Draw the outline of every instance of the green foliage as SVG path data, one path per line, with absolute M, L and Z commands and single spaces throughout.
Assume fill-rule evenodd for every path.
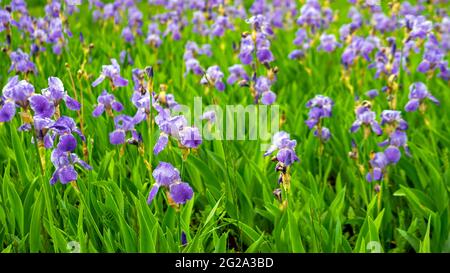
M 204 106 L 216 100 L 219 105 L 250 104 L 254 100 L 248 90 L 228 85 L 222 94 L 212 89 L 207 96 L 195 75 L 184 76 L 183 54 L 185 41 L 191 40 L 212 45 L 213 57 L 199 57 L 204 67 L 217 64 L 224 70 L 240 61 L 232 49 L 232 42 L 239 43 L 239 31 L 229 32 L 221 39 L 207 40 L 193 34 L 190 26 L 185 30 L 181 41 L 173 41 L 166 37 L 157 52 L 142 42 L 127 47 L 119 34 L 111 35 L 115 27 L 112 22 L 103 26 L 93 23 L 87 8 L 82 6 L 81 13 L 68 19 L 74 35 L 61 57 L 53 55 L 50 48 L 34 59 L 40 71 L 28 79 L 38 90 L 46 87 L 47 76 L 59 76 L 70 94 L 84 92 L 83 111 L 91 171 L 80 170 L 76 189 L 72 184 L 50 186 L 48 182 L 53 171 L 48 150 L 45 155 L 46 167 L 41 174 L 38 155 L 29 134 L 18 132 L 19 118 L 8 124 L 0 124 L 0 252 L 68 252 L 67 244 L 72 241 L 80 243 L 81 252 L 365 252 L 370 252 L 369 243 L 378 242 L 383 252 L 450 252 L 450 170 L 449 166 L 450 128 L 449 119 L 450 91 L 448 83 L 435 77 L 427 81 L 428 88 L 441 102 L 442 107 L 429 107 L 424 115 L 414 113 L 402 114 L 410 126 L 408 134 L 412 157 L 403 156 L 398 165 L 388 170 L 388 179 L 383 181 L 381 194 L 374 191 L 374 184 L 367 183 L 357 164 L 348 157 L 352 137 L 359 146 L 360 163 L 367 169 L 370 152 L 380 150 L 376 143 L 384 140 L 386 136 L 363 139 L 362 133 L 350 134 L 349 129 L 354 119 L 354 97 L 341 80 L 340 49 L 331 55 L 314 51 L 307 55 L 304 65 L 286 58 L 293 49 L 294 31 L 277 30 L 272 47 L 280 71 L 274 89 L 286 120 L 281 129 L 291 134 L 298 142 L 296 150 L 302 161 L 290 167 L 291 185 L 288 195 L 283 192 L 284 204 L 277 201 L 272 193 L 277 186 L 277 174 L 274 170 L 275 165 L 260 149 L 261 141 L 204 141 L 199 150 L 190 154 L 184 162 L 175 141 L 157 157 L 151 157 L 153 169 L 161 161 L 170 162 L 181 171 L 182 179 L 194 188 L 194 198 L 179 208 L 168 207 L 167 197 L 161 191 L 150 206 L 146 201 L 153 179 L 144 162 L 150 159 L 150 143 L 155 143 L 159 133 L 155 125 L 151 135 L 149 125 L 142 122 L 137 129 L 144 134 L 145 153 L 143 158 L 134 147 L 116 147 L 109 144 L 108 134 L 113 128 L 113 121 L 103 116 L 96 119 L 90 115 L 102 89 L 109 88 L 106 82 L 94 89 L 90 84 L 100 72 L 101 65 L 109 63 L 110 58 L 118 58 L 121 49 L 128 49 L 135 61 L 135 66 L 125 65 L 121 73 L 130 80 L 132 68 L 152 65 L 155 70 L 155 86 L 164 83 L 179 103 L 192 106 L 194 96 L 202 96 Z M 305 106 L 306 101 L 319 93 L 331 97 L 335 103 L 333 116 L 326 122 L 334 137 L 325 145 L 323 155 L 318 155 L 319 143 L 304 123 L 308 110 Z M 352 77 L 358 96 L 371 89 L 382 89 L 382 81 L 373 80 L 373 71 L 368 69 L 363 77 L 356 70 Z M 86 65 L 89 81 L 77 78 L 76 73 L 83 60 L 82 49 L 77 37 L 81 31 L 88 43 L 93 43 L 92 60 Z M 408 86 L 413 82 L 426 79 L 412 67 L 410 75 L 402 74 L 397 104 L 402 108 L 407 102 Z M 115 96 L 124 104 L 126 114 L 134 115 L 135 109 L 130 101 L 132 86 L 113 91 Z M 8 77 L 9 56 L 0 53 L 0 85 L 4 86 Z M 388 107 L 386 97 L 382 95 L 374 100 L 373 110 L 379 113 Z M 13 33 L 12 48 L 29 48 L 29 44 L 23 44 L 18 33 Z M 33 12 L 40 14 L 43 1 L 29 1 Z M 340 13 L 339 24 L 345 21 L 347 6 L 336 0 L 335 6 L 345 6 Z M 180 231 L 185 232 L 189 244 L 180 246 Z M 69 64 L 76 84 L 73 88 L 65 63 Z M 80 118 L 63 107 L 62 113 L 72 116 L 79 124 Z M 248 30 L 244 22 L 239 30 Z M 413 59 L 411 64 L 417 64 L 419 59 Z M 305 68 L 311 69 L 311 77 Z

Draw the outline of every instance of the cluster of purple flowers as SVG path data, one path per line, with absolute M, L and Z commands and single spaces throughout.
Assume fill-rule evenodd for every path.
M 422 105 L 424 105 L 424 100 L 427 99 L 438 105 L 440 104 L 438 100 L 429 92 L 425 84 L 421 82 L 417 82 L 412 84 L 411 84 L 409 88 L 410 92 L 408 97 L 409 99 L 408 103 L 405 106 L 405 110 L 406 112 L 410 112 L 415 111 L 421 108 Z
M 407 143 L 407 135 L 405 131 L 408 129 L 408 124 L 401 116 L 401 112 L 393 110 L 384 110 L 381 115 L 381 125 L 386 127 L 386 130 L 389 134 L 388 139 L 378 144 L 381 147 L 387 147 L 384 151 L 375 153 L 369 162 L 370 166 L 370 169 L 366 176 L 366 180 L 369 182 L 376 181 L 381 181 L 388 166 L 397 164 L 401 157 L 400 147 L 404 149 L 406 155 L 410 156 L 410 152 Z
M 4 10 L 0 8 L 0 32 L 15 27 L 32 41 L 30 51 L 33 55 L 46 50 L 45 44 L 52 45 L 52 50 L 54 54 L 60 55 L 67 42 L 67 37 L 73 37 L 69 28 L 67 20 L 65 20 L 65 16 L 78 12 L 78 8 L 69 1 L 52 0 L 45 7 L 45 17 L 34 17 L 30 15 L 25 1 L 12 1 Z M 20 56 L 10 56 L 13 62 Z M 8 36 L 9 41 L 12 36 Z
M 121 77 L 120 72 L 120 66 L 116 60 L 117 59 L 111 59 L 111 65 L 104 65 L 102 66 L 102 70 L 100 75 L 92 84 L 93 87 L 95 87 L 104 81 L 106 78 L 109 79 L 113 89 L 116 87 L 123 87 L 128 85 L 128 80 L 125 79 Z
M 169 190 L 169 195 L 173 202 L 177 204 L 184 204 L 193 197 L 193 191 L 189 184 L 181 181 L 180 172 L 169 163 L 164 162 L 160 162 L 156 169 L 153 172 L 153 177 L 156 181 L 150 191 L 147 201 L 150 205 L 153 200 L 161 187 L 165 188 Z
M 321 141 L 325 142 L 329 140 L 331 136 L 331 132 L 327 127 L 323 126 L 323 118 L 327 118 L 331 117 L 332 113 L 332 109 L 334 102 L 328 97 L 321 95 L 317 95 L 312 99 L 307 102 L 306 107 L 311 109 L 308 114 L 308 118 L 305 122 L 309 129 L 314 129 L 314 136 L 318 137 Z
M 301 7 L 300 12 L 296 22 L 299 26 L 293 43 L 300 48 L 296 49 L 291 52 L 288 57 L 291 59 L 301 59 L 305 56 L 305 52 L 311 47 L 312 37 L 318 30 L 324 30 L 328 28 L 333 19 L 333 11 L 328 7 L 322 7 L 317 0 L 307 0 L 305 4 Z M 327 35 L 324 32 L 320 38 L 320 44 L 318 49 L 330 52 L 334 51 L 336 47 L 340 46 L 333 34 Z
M 300 161 L 295 151 L 295 148 L 297 143 L 295 139 L 291 141 L 289 133 L 282 131 L 275 133 L 272 137 L 272 143 L 269 148 L 264 154 L 264 156 L 268 156 L 276 152 L 276 155 L 271 160 L 277 162 L 275 170 L 280 173 L 278 180 L 278 184 L 288 188 L 290 182 L 290 178 L 288 172 L 288 167 L 297 161 Z M 277 188 L 274 192 L 274 195 L 281 201 L 281 188 Z
M 239 81 L 239 86 L 249 86 L 255 102 L 256 103 L 260 102 L 266 105 L 269 105 L 274 103 L 276 99 L 276 94 L 271 89 L 276 80 L 277 67 L 271 67 L 270 63 L 274 61 L 274 56 L 270 49 L 270 37 L 273 36 L 273 31 L 271 25 L 263 15 L 256 15 L 245 21 L 252 26 L 252 33 L 243 33 L 241 39 L 239 57 L 243 65 L 249 65 L 253 71 L 252 77 L 250 78 L 242 65 L 237 64 L 230 67 L 229 68 L 230 75 L 227 80 L 228 83 L 233 84 Z M 256 68 L 258 63 L 262 63 L 267 70 L 267 75 L 258 75 Z M 253 58 L 255 54 L 256 59 Z
M 211 47 L 209 44 L 205 44 L 200 47 L 196 43 L 192 41 L 188 41 L 185 46 L 185 51 L 183 57 L 183 58 L 185 65 L 186 70 L 184 74 L 185 76 L 191 72 L 191 71 L 196 75 L 202 75 L 204 74 L 204 70 L 200 64 L 200 63 L 197 58 L 197 56 L 201 55 L 205 55 L 209 57 L 212 56 Z
M 67 107 L 71 110 L 79 110 L 81 106 L 79 102 L 69 96 L 65 90 L 63 84 L 59 78 L 51 77 L 48 80 L 48 88 L 43 89 L 41 94 L 35 93 L 35 87 L 25 80 L 19 80 L 19 76 L 14 76 L 8 80 L 8 82 L 2 91 L 2 95 L 0 99 L 0 122 L 8 122 L 13 119 L 18 108 L 20 108 L 22 121 L 24 123 L 17 129 L 20 131 L 30 131 L 34 134 L 32 140 L 40 147 L 48 149 L 53 149 L 52 153 L 51 160 L 56 169 L 49 183 L 54 184 L 58 181 L 64 184 L 77 180 L 78 174 L 74 167 L 77 164 L 89 170 L 92 168 L 89 165 L 78 157 L 74 152 L 77 146 L 77 141 L 74 135 L 78 135 L 81 140 L 85 142 L 85 138 L 73 119 L 67 116 L 60 116 L 59 106 L 61 101 L 65 101 Z M 57 142 L 55 149 L 54 142 Z M 32 109 L 33 114 L 29 113 Z
M 361 105 L 357 106 L 355 111 L 356 119 L 353 123 L 349 132 L 353 133 L 357 132 L 362 125 L 364 128 L 364 135 L 366 139 L 369 136 L 370 130 L 378 136 L 379 136 L 383 133 L 382 129 L 380 125 L 376 119 L 376 113 L 371 110 L 371 103 L 367 102 Z
M 171 94 L 164 94 L 159 96 L 154 106 L 158 114 L 155 118 L 155 122 L 161 131 L 160 136 L 153 150 L 155 155 L 159 154 L 166 146 L 170 136 L 177 140 L 180 146 L 187 149 L 195 149 L 202 143 L 202 139 L 199 128 L 192 126 L 188 126 L 188 123 L 186 119 L 183 115 L 173 115 L 171 110 L 175 110 L 178 105 Z

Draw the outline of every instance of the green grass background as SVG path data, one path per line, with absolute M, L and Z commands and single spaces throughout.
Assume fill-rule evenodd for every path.
M 227 67 L 240 62 L 231 42 L 239 43 L 240 32 L 248 29 L 242 21 L 237 32 L 227 32 L 223 38 L 208 39 L 192 33 L 191 26 L 184 30 L 182 41 L 172 41 L 167 37 L 157 52 L 139 40 L 135 45 L 126 45 L 111 21 L 103 26 L 93 22 L 87 8 L 83 6 L 82 11 L 69 19 L 74 36 L 61 56 L 51 55 L 51 49 L 34 59 L 39 73 L 28 78 L 37 90 L 47 87 L 47 78 L 54 75 L 61 78 L 70 95 L 84 93 L 83 108 L 90 163 L 94 169 L 89 172 L 79 169 L 78 192 L 70 185 L 49 186 L 48 182 L 53 171 L 47 150 L 45 175 L 41 180 L 37 154 L 28 134 L 16 131 L 21 122 L 19 117 L 9 124 L 0 124 L 0 252 L 68 252 L 67 242 L 79 241 L 82 252 L 370 252 L 366 245 L 371 241 L 380 242 L 383 252 L 450 252 L 449 197 L 450 182 L 449 157 L 450 84 L 436 77 L 429 79 L 415 70 L 421 58 L 415 55 L 410 66 L 412 74 L 401 73 L 398 103 L 400 110 L 406 105 L 409 84 L 422 80 L 442 103 L 440 107 L 430 104 L 424 116 L 419 113 L 402 113 L 411 127 L 407 130 L 412 158 L 403 156 L 398 165 L 389 169 L 389 180 L 384 182 L 380 209 L 372 184 L 366 182 L 354 161 L 348 157 L 353 137 L 358 144 L 361 161 L 367 170 L 370 151 L 381 151 L 375 144 L 387 138 L 373 136 L 363 142 L 362 132 L 351 135 L 349 129 L 354 119 L 355 98 L 341 81 L 340 49 L 330 55 L 311 50 L 304 61 L 313 74 L 308 76 L 303 65 L 286 57 L 295 48 L 292 42 L 297 28 L 277 29 L 272 48 L 279 68 L 278 79 L 272 90 L 277 93 L 277 101 L 286 119 L 281 128 L 298 141 L 296 149 L 301 161 L 290 168 L 292 177 L 288 205 L 283 209 L 271 193 L 278 186 L 275 164 L 263 156 L 259 141 L 204 141 L 197 153 L 191 154 L 185 162 L 175 142 L 157 157 L 152 156 L 152 166 L 156 167 L 159 161 L 170 162 L 181 171 L 182 179 L 193 185 L 195 196 L 178 211 L 167 205 L 166 197 L 161 192 L 149 207 L 146 201 L 150 187 L 154 181 L 135 147 L 127 147 L 121 157 L 120 148 L 109 144 L 108 133 L 113 130 L 113 121 L 103 116 L 97 119 L 91 116 L 97 96 L 108 86 L 106 82 L 93 89 L 90 84 L 110 58 L 119 58 L 120 51 L 126 48 L 136 61 L 134 66 L 124 65 L 121 74 L 131 81 L 131 68 L 153 65 L 155 69 L 155 86 L 164 83 L 180 104 L 192 105 L 194 96 L 202 96 L 204 105 L 217 101 L 219 105 L 251 104 L 253 100 L 248 90 L 229 85 L 223 94 L 211 89 L 207 96 L 195 75 L 183 77 L 184 67 L 182 57 L 185 42 L 189 40 L 212 45 L 213 57 L 199 57 L 202 67 L 218 64 L 227 76 Z M 333 116 L 324 122 L 334 135 L 326 145 L 322 156 L 318 155 L 319 143 L 304 123 L 308 112 L 305 102 L 317 94 L 327 95 L 335 101 Z M 356 92 L 361 95 L 368 90 L 382 87 L 386 81 L 373 79 L 374 71 L 366 69 L 367 63 L 361 61 L 350 77 Z M 85 71 L 92 76 L 87 80 L 75 76 L 84 57 L 82 47 L 77 38 L 81 31 L 87 42 L 95 44 Z M 350 20 L 345 17 L 349 6 L 346 1 L 335 1 L 331 6 L 339 11 L 338 19 L 326 33 L 338 34 L 339 25 Z M 124 114 L 134 115 L 135 109 L 130 102 L 132 84 L 117 90 L 113 93 L 125 106 Z M 145 157 L 149 159 L 150 144 L 155 142 L 159 134 L 158 130 L 150 131 L 146 123 L 142 123 L 136 128 L 144 135 Z M 0 85 L 5 86 L 10 61 L 6 53 L 0 53 Z M 13 30 L 13 49 L 21 47 L 29 52 L 29 42 Z M 388 106 L 386 97 L 382 93 L 373 103 L 378 116 Z M 43 1 L 27 1 L 33 15 L 43 15 Z M 180 247 L 179 224 L 187 234 L 188 246 Z M 62 113 L 79 120 L 76 114 L 62 106 Z M 159 10 L 142 8 L 146 18 Z M 72 87 L 66 62 L 76 84 Z M 402 32 L 393 33 L 401 42 Z

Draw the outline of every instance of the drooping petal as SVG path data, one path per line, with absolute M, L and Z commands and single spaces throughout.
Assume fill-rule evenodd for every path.
M 102 104 L 98 104 L 97 106 L 92 113 L 93 116 L 96 117 L 100 116 L 104 111 L 105 110 L 105 106 Z
M 175 203 L 180 204 L 184 204 L 193 197 L 193 191 L 189 184 L 184 182 L 179 182 L 181 183 L 175 183 L 170 186 L 170 195 Z
M 262 94 L 261 102 L 266 105 L 270 105 L 274 103 L 276 99 L 276 95 L 275 93 L 271 91 L 267 91 Z
M 381 135 L 383 133 L 382 129 L 379 124 L 375 121 L 374 121 L 370 123 L 371 127 L 371 128 L 374 133 L 378 135 Z
M 57 184 L 55 183 L 58 181 L 59 177 L 59 173 L 60 169 L 56 169 L 53 174 L 49 182 L 50 182 L 51 185 Z
M 71 165 L 66 165 L 60 169 L 58 176 L 61 183 L 63 184 L 67 184 L 69 182 L 78 180 L 77 179 L 78 175 L 73 166 Z
M 219 91 L 224 91 L 225 87 L 225 84 L 221 81 L 217 81 L 215 84 L 216 89 Z
M 60 137 L 59 142 L 56 148 L 64 152 L 71 152 L 75 150 L 77 145 L 77 142 L 74 136 L 70 134 L 67 134 Z
M 158 155 L 166 146 L 168 142 L 168 136 L 165 134 L 161 134 L 157 142 L 154 147 L 153 151 L 155 155 Z
M 389 146 L 384 152 L 384 153 L 386 157 L 389 162 L 395 164 L 400 160 L 401 156 L 400 150 L 397 147 L 393 146 Z
M 407 112 L 411 112 L 415 111 L 419 108 L 420 102 L 418 99 L 413 99 L 409 101 L 405 106 L 405 111 Z
M 123 144 L 125 141 L 125 131 L 124 131 L 120 129 L 114 131 L 109 134 L 110 143 L 114 145 L 116 145 Z
M 156 183 L 155 183 L 152 188 L 150 192 L 149 191 L 149 195 L 147 201 L 148 204 L 151 204 L 152 201 L 156 195 L 159 189 L 159 185 Z
M 11 121 L 14 116 L 16 112 L 16 107 L 14 102 L 6 102 L 0 110 L 0 122 L 7 122 Z
M 359 130 L 360 126 L 361 126 L 361 122 L 360 120 L 356 120 L 352 125 L 350 131 L 352 133 L 353 133 Z
M 53 104 L 47 100 L 47 98 L 41 95 L 34 95 L 29 99 L 31 108 L 32 108 L 36 115 L 45 118 L 49 118 L 53 115 L 55 110 Z
M 123 106 L 120 102 L 114 101 L 113 101 L 111 105 L 112 109 L 118 112 L 121 112 L 123 110 Z
M 113 84 L 118 87 L 123 87 L 128 85 L 128 80 L 125 79 L 120 76 L 115 76 L 113 80 Z
M 98 85 L 102 82 L 104 81 L 105 77 L 102 73 L 92 84 L 92 87 L 96 87 Z
M 68 108 L 71 110 L 76 111 L 80 110 L 81 106 L 81 104 L 79 102 L 67 95 L 66 95 L 64 99 Z

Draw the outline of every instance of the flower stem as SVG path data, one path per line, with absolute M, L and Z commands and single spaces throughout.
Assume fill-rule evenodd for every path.
M 41 181 L 41 185 L 43 185 L 47 215 L 49 223 L 50 227 L 49 225 L 50 230 L 49 231 L 50 235 L 53 239 L 56 238 L 53 227 L 54 227 L 52 208 L 50 200 L 50 196 L 49 192 L 50 188 L 50 184 L 44 181 L 45 173 L 45 171 L 41 157 L 40 151 L 38 145 L 37 135 L 35 130 L 33 127 L 34 137 L 34 144 L 38 158 L 40 168 L 41 172 L 41 175 L 39 176 Z M 55 244 L 53 244 L 54 251 L 57 252 L 57 248 Z

